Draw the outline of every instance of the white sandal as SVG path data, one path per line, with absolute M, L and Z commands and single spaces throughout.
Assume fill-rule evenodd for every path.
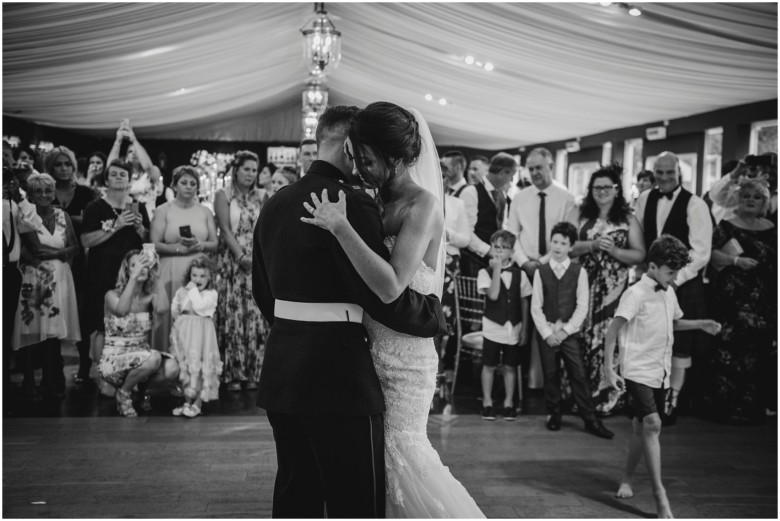
M 172 415 L 177 417 L 180 416 L 184 415 L 188 416 L 187 411 L 189 411 L 190 407 L 190 403 L 186 403 L 181 406 L 177 407 L 172 410 Z

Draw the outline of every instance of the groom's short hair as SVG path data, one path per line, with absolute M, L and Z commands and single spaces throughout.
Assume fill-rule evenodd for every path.
M 354 117 L 360 109 L 355 106 L 349 106 L 340 105 L 328 107 L 319 119 L 315 135 L 318 148 L 323 140 L 337 139 L 344 140 L 348 135 L 351 123 Z

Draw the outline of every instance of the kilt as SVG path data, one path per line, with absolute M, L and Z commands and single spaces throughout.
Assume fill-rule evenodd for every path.
M 692 320 L 708 318 L 706 288 L 703 282 L 703 275 L 701 271 L 695 278 L 688 281 L 676 290 L 676 294 L 680 308 L 683 312 L 683 318 Z M 709 349 L 710 339 L 708 334 L 699 330 L 692 330 L 688 331 L 678 331 L 674 333 L 673 356 L 683 358 L 706 353 Z

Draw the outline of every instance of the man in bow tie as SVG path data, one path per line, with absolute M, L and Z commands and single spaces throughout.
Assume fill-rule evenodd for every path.
M 636 216 L 642 226 L 645 242 L 649 245 L 662 234 L 669 234 L 679 239 L 688 248 L 691 260 L 677 274 L 671 285 L 675 289 L 680 306 L 687 319 L 701 319 L 707 316 L 703 271 L 710 259 L 713 227 L 708 207 L 703 200 L 682 187 L 679 158 L 672 152 L 663 152 L 657 158 L 653 169 L 656 187 L 641 194 L 637 202 Z M 706 351 L 708 339 L 701 331 L 685 331 L 675 335 L 671 373 L 671 387 L 662 416 L 665 425 L 675 424 L 678 397 L 684 385 L 687 368 L 692 366 L 692 353 Z

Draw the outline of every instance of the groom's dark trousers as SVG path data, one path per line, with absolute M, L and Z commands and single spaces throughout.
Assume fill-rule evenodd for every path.
M 361 188 L 350 186 L 347 177 L 337 168 L 325 161 L 314 161 L 305 177 L 278 192 L 265 204 L 254 232 L 253 257 L 253 294 L 260 310 L 271 325 L 261 372 L 257 405 L 267 411 L 276 444 L 278 468 L 274 491 L 273 516 L 301 518 L 364 518 L 385 517 L 384 436 L 382 422 L 384 403 L 380 384 L 372 363 L 368 338 L 360 316 L 364 312 L 398 332 L 430 338 L 444 331 L 446 326 L 438 299 L 407 290 L 394 302 L 384 305 L 363 282 L 336 239 L 328 232 L 299 220 L 310 216 L 302 204 L 327 189 L 330 200 L 337 200 L 339 190 L 346 192 L 347 218 L 366 244 L 385 259 L 389 259 L 378 206 Z

